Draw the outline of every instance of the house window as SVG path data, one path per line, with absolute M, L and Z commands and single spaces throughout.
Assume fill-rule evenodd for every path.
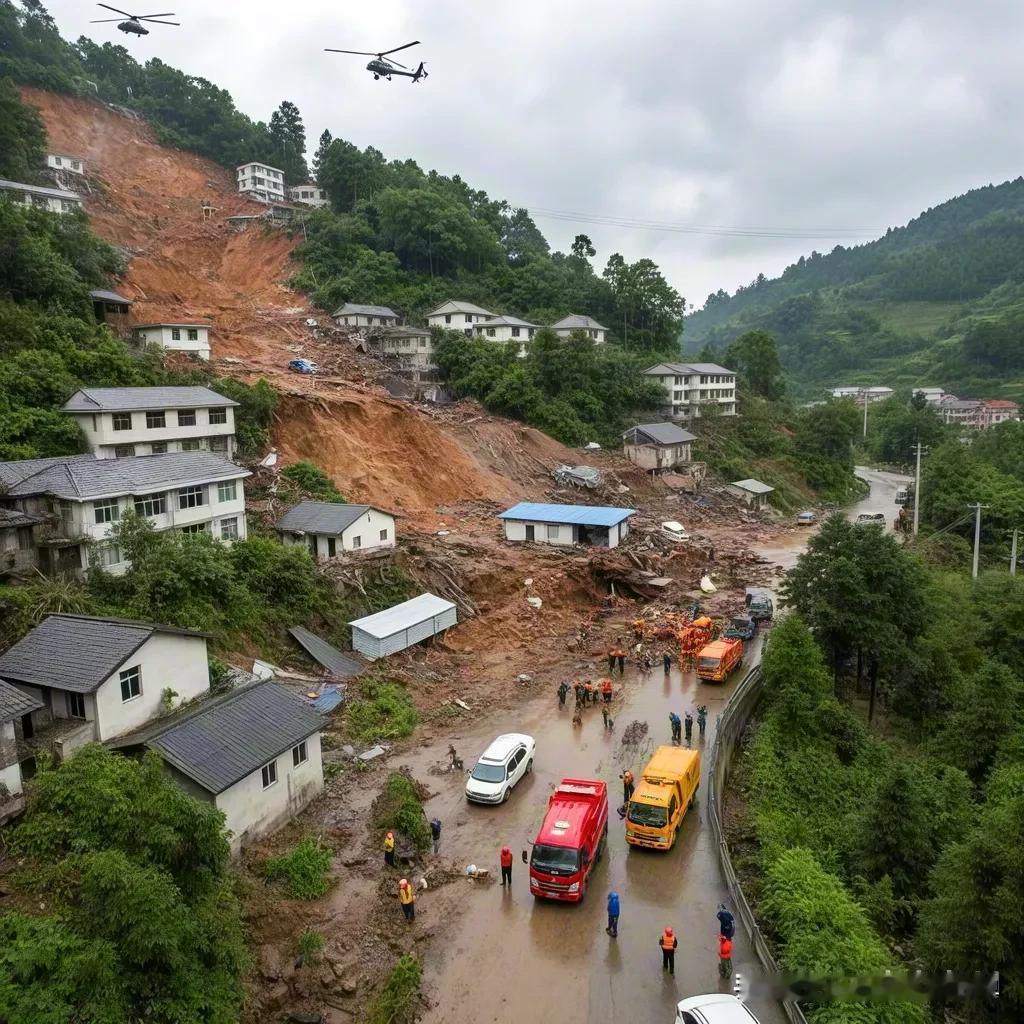
M 178 490 L 178 505 L 180 510 L 184 510 L 202 506 L 206 504 L 206 497 L 205 488 L 201 485 L 193 485 Z
M 556 525 L 547 525 L 546 530 L 546 535 L 548 540 L 557 540 L 559 536 L 559 527 Z
M 445 315 L 445 323 L 449 324 L 452 322 L 452 318 L 450 314 L 449 315 Z
M 112 418 L 113 420 L 113 428 L 115 431 L 128 430 L 132 430 L 132 415 L 129 413 L 114 413 Z
M 68 692 L 66 695 L 66 702 L 67 712 L 69 717 L 84 720 L 86 717 L 84 695 L 80 693 Z
M 308 760 L 307 743 L 304 741 L 292 748 L 293 767 L 297 767 Z
M 161 493 L 136 498 L 134 504 L 135 510 L 137 515 L 145 517 L 151 517 L 165 514 L 167 510 L 166 494 Z
M 77 203 L 72 201 L 62 200 L 61 205 L 62 212 L 70 212 L 74 211 L 77 207 Z
M 117 498 L 110 498 L 97 501 L 93 504 L 96 524 L 104 524 L 119 521 L 119 504 Z
M 237 517 L 233 518 L 221 520 L 220 527 L 220 534 L 221 540 L 226 541 L 237 540 L 239 536 L 238 521 Z
M 473 318 L 471 314 L 466 314 L 465 317 L 465 322 L 468 323 L 472 323 Z
M 165 454 L 168 450 L 168 446 L 166 442 L 160 442 L 158 443 L 153 443 L 151 447 L 151 454 Z
M 182 527 L 180 531 L 184 534 L 196 535 L 197 534 L 209 532 L 210 523 L 206 522 L 191 524 Z
M 227 481 L 222 481 L 218 483 L 218 502 L 226 502 L 236 500 L 237 492 L 237 483 L 234 479 Z
M 328 557 L 332 558 L 336 556 L 336 539 L 333 537 L 328 537 L 327 539 Z
M 122 561 L 122 555 L 119 546 L 115 544 L 102 544 L 95 547 L 95 560 L 98 565 L 105 567 L 118 564 Z
M 177 341 L 181 341 L 181 333 L 180 329 L 175 327 L 171 329 L 171 334 L 172 340 Z
M 124 670 L 119 673 L 122 701 L 127 702 L 141 695 L 141 670 L 138 665 L 127 670 Z
M 227 437 L 221 436 L 207 439 L 209 448 L 209 451 L 227 453 L 228 444 Z
M 194 409 L 188 410 L 178 410 L 177 417 L 179 426 L 196 426 L 196 413 Z
M 166 425 L 166 418 L 165 411 L 146 411 L 146 425 L 147 429 L 153 429 L 164 428 Z
M 427 339 L 421 338 L 419 342 L 419 347 L 421 348 L 425 348 L 427 343 Z
M 209 423 L 212 425 L 222 425 L 227 423 L 227 409 L 225 408 L 209 409 Z
M 262 767 L 261 771 L 262 781 L 262 785 L 264 789 L 269 788 L 277 782 L 277 765 L 276 760 L 270 762 Z
M 487 328 L 486 331 L 488 337 L 496 337 L 496 328 Z
M 23 551 L 30 550 L 33 546 L 32 529 L 29 525 L 24 527 L 19 527 L 16 532 L 18 549 Z
M 194 328 L 187 328 L 187 340 L 194 341 L 198 341 L 198 329 Z
M 190 439 L 181 441 L 181 452 L 192 452 L 201 450 L 201 441 L 198 439 Z
M 58 168 L 62 166 L 62 161 L 60 157 L 55 157 L 55 164 Z
M 135 456 L 135 445 L 117 445 L 114 449 L 115 458 L 126 458 Z
M 520 336 L 520 328 L 514 326 L 511 330 L 512 337 L 517 338 Z
M 361 549 L 361 536 L 358 535 L 353 537 L 352 541 L 352 545 L 353 549 Z
M 73 170 L 77 171 L 80 170 L 80 162 L 74 159 L 71 164 Z
M 379 537 L 380 541 L 388 541 L 388 534 L 389 532 L 387 528 L 380 530 Z

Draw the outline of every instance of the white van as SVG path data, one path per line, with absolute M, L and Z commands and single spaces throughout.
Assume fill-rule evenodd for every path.
M 759 1024 L 757 1019 L 741 1000 L 730 994 L 708 994 L 689 997 L 678 1003 L 675 1024 Z

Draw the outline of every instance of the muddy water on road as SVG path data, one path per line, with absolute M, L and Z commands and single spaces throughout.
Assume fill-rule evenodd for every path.
M 498 850 L 505 843 L 516 853 L 512 888 L 467 886 L 465 910 L 440 942 L 448 948 L 429 992 L 435 1003 L 425 1020 L 450 1024 L 523 1021 L 600 1024 L 671 1021 L 679 998 L 722 989 L 717 973 L 717 903 L 728 898 L 699 791 L 697 804 L 684 821 L 674 848 L 668 853 L 630 849 L 625 842 L 623 824 L 613 809 L 621 803 L 620 772 L 627 767 L 640 771 L 656 745 L 669 741 L 668 713 L 708 705 L 708 734 L 703 745 L 695 732 L 693 744 L 702 750 L 710 743 L 717 718 L 743 673 L 737 671 L 726 685 L 705 685 L 673 665 L 671 673 L 626 671 L 623 692 L 614 702 L 615 730 L 604 731 L 599 708 L 588 709 L 582 728 L 572 728 L 570 708 L 558 710 L 554 692 L 529 701 L 516 713 L 461 732 L 456 744 L 468 767 L 498 731 L 524 731 L 536 737 L 535 768 L 501 808 L 467 806 L 459 777 L 431 779 L 439 793 L 427 804 L 428 815 L 443 819 L 445 851 L 496 871 Z M 536 834 L 552 788 L 565 776 L 601 777 L 608 785 L 612 809 L 607 853 L 591 877 L 590 891 L 581 906 L 534 901 L 520 854 Z M 873 491 L 849 513 L 883 510 L 892 519 L 894 491 L 904 478 L 862 471 Z M 793 565 L 808 536 L 797 532 L 760 552 L 783 566 Z M 666 925 L 673 926 L 679 938 L 674 979 L 662 974 L 657 939 Z M 741 928 L 734 943 L 734 970 L 753 980 L 762 972 Z M 613 889 L 620 893 L 622 908 L 617 940 L 605 936 L 605 897 Z M 647 740 L 635 749 L 622 745 L 623 728 L 635 718 L 650 724 Z M 777 1003 L 754 1000 L 750 1005 L 763 1024 L 782 1024 L 784 1017 Z M 419 772 L 438 755 L 435 748 L 410 759 Z M 760 638 L 748 650 L 747 665 L 759 658 Z M 583 674 L 598 675 L 596 666 Z

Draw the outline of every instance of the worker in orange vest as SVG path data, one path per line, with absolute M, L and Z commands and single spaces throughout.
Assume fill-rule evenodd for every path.
M 601 684 L 601 693 L 604 703 L 607 704 L 611 702 L 613 694 L 613 684 L 610 678 L 605 678 Z
M 385 865 L 395 867 L 395 841 L 393 832 L 388 831 L 384 838 L 383 844 Z
M 408 880 L 403 878 L 399 884 L 399 897 L 403 912 L 407 922 L 413 922 L 415 918 L 415 894 Z
M 731 977 L 733 969 L 732 964 L 732 942 L 731 938 L 723 934 L 719 934 L 719 973 L 721 978 L 726 979 Z
M 670 975 L 674 975 L 674 956 L 678 941 L 671 927 L 666 927 L 659 941 L 663 956 L 663 971 L 667 969 Z
M 512 883 L 512 872 L 513 856 L 509 846 L 502 846 L 500 854 L 501 878 L 502 887 L 508 884 L 510 888 Z
M 617 663 L 620 674 L 624 674 L 624 667 L 625 651 L 622 646 L 621 636 L 609 650 L 608 655 L 608 665 L 610 673 L 614 672 Z
M 584 682 L 584 705 L 588 705 L 593 702 L 595 697 L 592 683 L 589 679 Z

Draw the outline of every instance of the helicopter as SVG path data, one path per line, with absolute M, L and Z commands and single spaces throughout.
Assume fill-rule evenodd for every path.
M 117 26 L 119 30 L 127 34 L 135 34 L 141 36 L 149 34 L 149 30 L 140 23 L 144 21 L 160 24 L 180 26 L 180 23 L 160 21 L 156 19 L 174 16 L 173 11 L 141 16 L 129 14 L 103 3 L 98 3 L 99 6 L 111 11 L 126 19 L 125 21 L 120 21 L 120 18 L 95 20 L 90 23 L 97 23 L 120 22 Z
M 390 81 L 393 75 L 411 78 L 414 83 L 428 77 L 422 61 L 414 72 L 398 62 L 390 59 L 388 55 L 419 44 L 418 40 L 399 47 L 379 53 L 360 51 L 353 51 L 325 48 L 325 52 L 332 52 L 371 56 L 375 58 L 366 64 L 366 70 L 372 72 L 374 79 L 378 80 L 383 77 Z M 396 70 L 400 68 L 405 70 Z

